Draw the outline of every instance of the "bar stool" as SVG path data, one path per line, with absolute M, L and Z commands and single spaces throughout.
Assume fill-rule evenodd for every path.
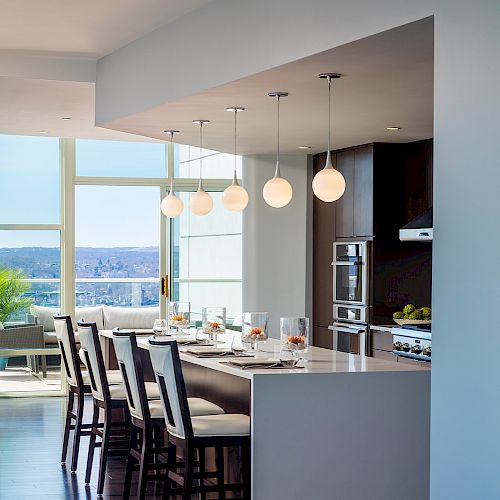
M 172 489 L 171 481 L 182 487 L 183 500 L 191 499 L 192 494 L 201 493 L 203 499 L 208 492 L 218 492 L 220 498 L 224 498 L 227 491 L 240 491 L 246 499 L 250 500 L 250 417 L 242 414 L 225 414 L 198 416 L 192 414 L 188 402 L 177 342 L 149 339 L 149 350 L 154 373 L 160 388 L 161 399 L 169 438 L 167 479 L 165 487 L 164 498 L 177 493 L 178 488 Z M 224 459 L 223 450 L 228 447 L 240 447 L 242 459 L 241 483 L 224 484 Z M 216 472 L 207 472 L 205 465 L 205 452 L 206 448 L 214 448 L 216 453 Z M 177 448 L 183 448 L 184 461 L 178 461 L 176 457 Z M 217 478 L 217 485 L 206 485 L 204 479 Z M 199 485 L 193 487 L 193 481 L 197 481 Z M 194 460 L 197 451 L 198 461 Z
M 85 483 L 89 485 L 95 448 L 100 447 L 101 451 L 97 489 L 97 494 L 102 496 L 104 485 L 108 455 L 119 454 L 125 455 L 129 440 L 130 418 L 124 385 L 109 385 L 96 323 L 77 322 L 81 346 L 88 370 L 93 399 L 93 415 L 85 479 Z M 122 410 L 122 421 L 113 421 L 113 411 L 117 409 Z M 102 425 L 102 429 L 99 421 L 100 409 L 103 410 L 104 419 Z M 116 448 L 110 449 L 111 441 Z M 97 443 L 97 436 L 102 440 Z M 124 446 L 120 449 L 120 444 Z
M 113 329 L 113 342 L 117 359 L 125 384 L 127 398 L 131 420 L 131 431 L 123 498 L 129 498 L 133 469 L 139 469 L 139 480 L 137 498 L 141 499 L 145 497 L 147 479 L 156 480 L 163 479 L 159 474 L 153 475 L 147 473 L 151 470 L 156 471 L 166 470 L 166 461 L 161 462 L 161 456 L 168 450 L 161 447 L 161 440 L 165 427 L 165 420 L 163 416 L 163 407 L 160 400 L 148 400 L 145 388 L 142 363 L 139 353 L 135 332 L 128 330 Z M 200 398 L 191 398 L 190 403 L 193 412 L 199 415 L 222 414 L 224 410 L 216 405 Z
M 86 436 L 90 435 L 91 423 L 83 423 L 84 403 L 85 394 L 91 394 L 90 379 L 88 373 L 83 373 L 80 367 L 80 359 L 77 352 L 77 347 L 71 317 L 68 315 L 54 315 L 54 321 L 55 329 L 58 343 L 60 347 L 63 364 L 66 372 L 68 387 L 68 402 L 66 413 L 62 452 L 61 459 L 62 464 L 66 463 L 70 432 L 74 430 L 74 438 L 72 455 L 71 460 L 71 472 L 74 473 L 77 468 L 80 440 L 81 436 Z M 123 381 L 119 370 L 112 370 L 107 372 L 109 383 Z M 76 410 L 74 413 L 75 399 L 76 397 Z

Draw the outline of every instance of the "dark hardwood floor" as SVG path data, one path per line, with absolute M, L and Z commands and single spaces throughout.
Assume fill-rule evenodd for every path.
M 90 486 L 85 487 L 84 479 L 89 437 L 82 438 L 77 474 L 72 474 L 60 462 L 64 416 L 66 402 L 65 398 L 48 397 L 38 398 L 0 399 L 0 500 L 34 499 L 38 500 L 75 499 L 97 499 L 96 486 L 98 471 L 98 454 L 94 459 L 94 467 Z M 103 499 L 118 499 L 122 497 L 124 466 L 124 458 L 112 457 L 108 467 Z M 148 485 L 148 499 L 161 498 L 161 486 L 151 482 Z M 90 421 L 91 400 L 86 401 L 86 420 Z M 137 486 L 134 481 L 131 492 L 134 496 Z

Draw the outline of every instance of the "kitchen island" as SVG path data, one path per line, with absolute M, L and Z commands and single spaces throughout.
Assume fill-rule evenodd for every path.
M 243 369 L 226 364 L 229 358 L 198 358 L 186 352 L 190 347 L 179 347 L 189 396 L 204 396 L 223 406 L 226 411 L 249 411 L 252 423 L 252 498 L 256 500 L 402 500 L 423 500 L 428 498 L 429 474 L 430 371 L 394 362 L 312 347 L 305 354 L 301 369 Z M 256 355 L 265 359 L 277 359 L 280 347 L 279 342 L 270 338 Z M 110 365 L 114 364 L 110 331 L 100 331 Z M 222 347 L 239 343 L 239 333 L 229 332 L 219 337 L 225 342 Z M 148 335 L 137 337 L 146 365 L 148 358 Z M 146 377 L 151 377 L 150 367 L 144 366 Z

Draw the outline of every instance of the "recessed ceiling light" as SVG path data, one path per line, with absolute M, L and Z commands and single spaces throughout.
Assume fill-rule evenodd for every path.
M 300 149 L 304 149 L 302 150 L 311 149 L 311 146 L 298 146 L 295 148 Z
M 392 131 L 397 131 L 401 130 L 401 127 L 393 126 L 392 126 L 385 127 L 385 130 Z
M 48 134 L 48 131 L 39 131 L 40 134 Z
M 67 121 L 72 120 L 72 117 L 63 117 L 62 120 Z

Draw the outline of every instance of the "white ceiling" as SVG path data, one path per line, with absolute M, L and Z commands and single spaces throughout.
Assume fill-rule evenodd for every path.
M 46 131 L 48 136 L 65 137 L 73 137 L 118 140 L 145 140 L 145 138 L 94 126 L 95 92 L 95 85 L 91 83 L 0 77 L 0 134 L 39 135 L 41 131 Z M 62 119 L 72 117 L 69 121 Z
M 239 154 L 275 153 L 276 144 L 275 102 L 265 94 L 269 91 L 288 91 L 291 95 L 281 101 L 281 142 L 283 152 L 297 152 L 296 146 L 309 145 L 312 153 L 326 150 L 327 135 L 327 89 L 325 80 L 318 79 L 318 73 L 333 71 L 341 73 L 343 77 L 333 83 L 333 148 L 339 148 L 376 141 L 404 142 L 433 137 L 433 20 L 429 18 L 361 40 L 173 102 L 105 125 L 114 129 L 160 139 L 165 137 L 162 131 L 169 128 L 181 130 L 181 134 L 176 137 L 177 142 L 198 145 L 198 131 L 191 121 L 195 119 L 208 119 L 213 122 L 205 127 L 204 144 L 207 148 L 229 152 L 233 149 L 233 116 L 224 109 L 229 106 L 243 106 L 248 110 L 239 115 Z M 384 127 L 394 125 L 401 127 L 399 132 L 387 132 Z
M 159 27 L 171 22 L 209 2 L 209 0 L 23 0 L 0 0 L 0 51 L 16 51 L 76 55 L 97 58 L 107 54 Z

